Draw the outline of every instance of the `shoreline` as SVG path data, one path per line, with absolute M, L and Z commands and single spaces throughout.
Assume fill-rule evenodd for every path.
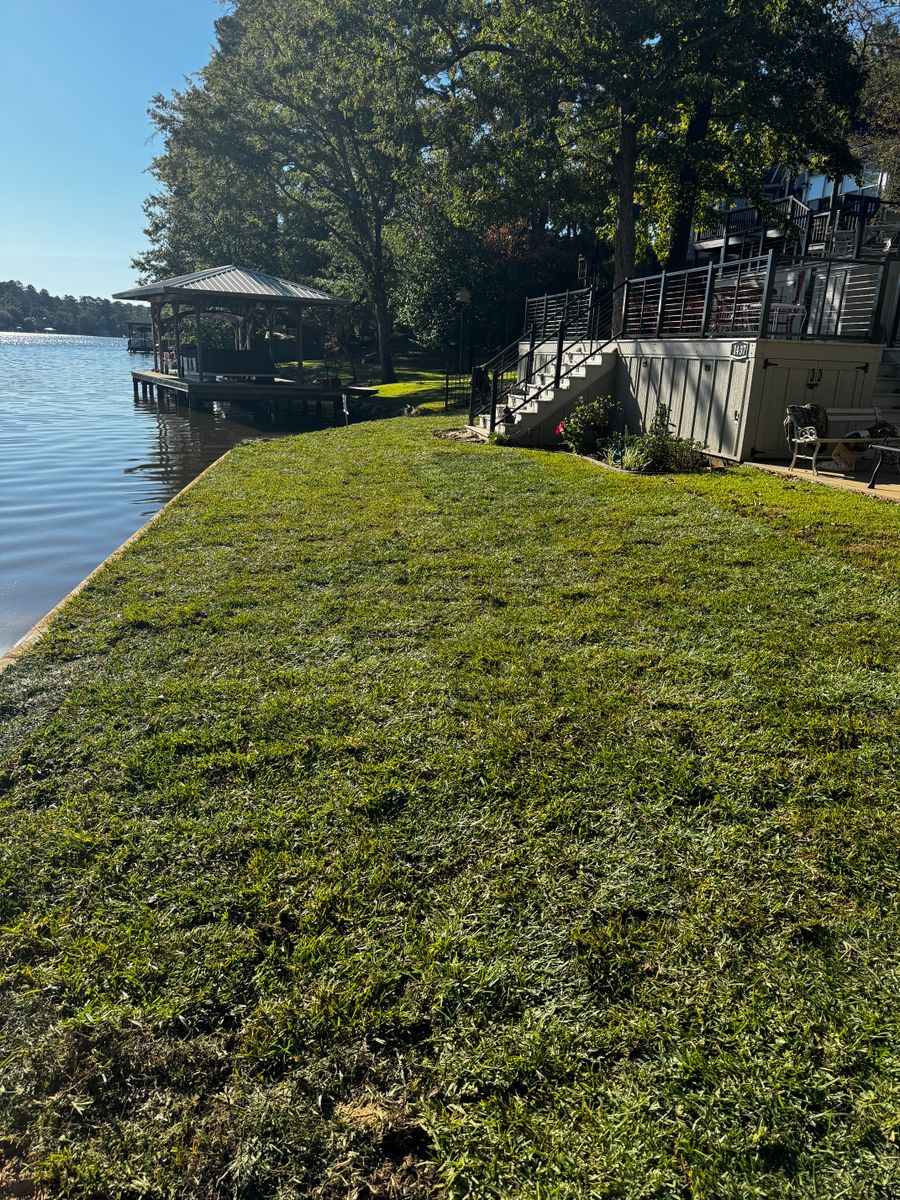
M 13 665 L 37 643 L 50 626 L 57 615 L 108 565 L 115 561 L 177 502 L 232 452 L 237 446 L 232 446 L 206 467 L 120 544 L 71 589 L 0 656 L 0 675 Z

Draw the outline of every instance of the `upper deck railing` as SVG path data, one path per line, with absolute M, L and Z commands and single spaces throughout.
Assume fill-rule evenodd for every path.
M 765 255 L 628 280 L 619 309 L 617 336 L 670 338 L 751 337 L 834 339 L 861 341 L 878 340 L 885 274 L 883 262 L 813 258 L 780 260 L 774 250 Z M 559 312 L 564 309 L 571 314 L 581 310 L 576 297 L 584 296 L 585 312 L 590 312 L 590 289 L 584 292 L 532 298 L 526 304 L 526 326 L 522 338 L 551 336 L 559 326 Z M 566 326 L 569 340 L 583 339 L 589 335 L 574 320 Z
M 799 256 L 804 257 L 816 246 L 824 256 L 836 257 L 843 251 L 855 257 L 860 257 L 865 240 L 867 227 L 871 225 L 882 205 L 879 198 L 861 194 L 850 194 L 842 197 L 836 206 L 813 210 L 795 197 L 788 197 L 758 205 L 751 205 L 722 211 L 715 220 L 695 230 L 694 244 L 699 247 L 721 246 L 723 261 L 730 245 L 741 246 L 756 240 L 761 251 L 764 238 L 780 234 L 787 245 L 792 245 Z

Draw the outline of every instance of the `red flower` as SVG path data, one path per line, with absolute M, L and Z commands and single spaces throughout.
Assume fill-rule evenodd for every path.
M 565 431 L 565 422 L 561 422 L 556 426 L 555 432 L 557 436 L 563 436 Z

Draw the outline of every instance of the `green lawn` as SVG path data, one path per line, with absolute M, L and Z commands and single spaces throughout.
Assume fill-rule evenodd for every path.
M 418 352 L 405 355 L 394 355 L 394 363 L 397 380 L 396 384 L 380 384 L 380 366 L 375 362 L 356 364 L 356 381 L 362 386 L 378 386 L 376 409 L 380 408 L 391 415 L 407 404 L 435 411 L 444 411 L 446 362 L 443 357 L 425 352 Z M 334 369 L 345 383 L 351 378 L 346 362 L 330 364 L 327 371 L 325 362 L 306 360 L 304 364 L 304 374 L 307 379 L 315 379 Z M 296 362 L 283 365 L 296 369 Z
M 900 509 L 747 469 L 679 478 L 624 477 L 569 456 L 436 440 L 446 418 L 386 421 L 241 446 L 75 600 L 33 654 L 3 675 L 0 997 L 4 1177 L 34 1176 L 52 1196 L 206 1198 L 442 1197 L 885 1200 L 900 1194 L 898 1032 L 898 727 L 900 710 Z

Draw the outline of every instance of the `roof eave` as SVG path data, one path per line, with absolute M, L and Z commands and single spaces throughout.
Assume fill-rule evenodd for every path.
M 350 304 L 350 300 L 344 297 L 334 296 L 309 297 L 293 296 L 270 296 L 248 293 L 226 292 L 216 292 L 193 288 L 182 288 L 160 287 L 156 285 L 146 285 L 142 287 L 113 294 L 113 299 L 122 300 L 140 300 L 165 299 L 169 297 L 189 299 L 194 302 L 215 303 L 233 303 L 237 301 L 255 303 L 279 303 L 327 306 L 336 306 Z

